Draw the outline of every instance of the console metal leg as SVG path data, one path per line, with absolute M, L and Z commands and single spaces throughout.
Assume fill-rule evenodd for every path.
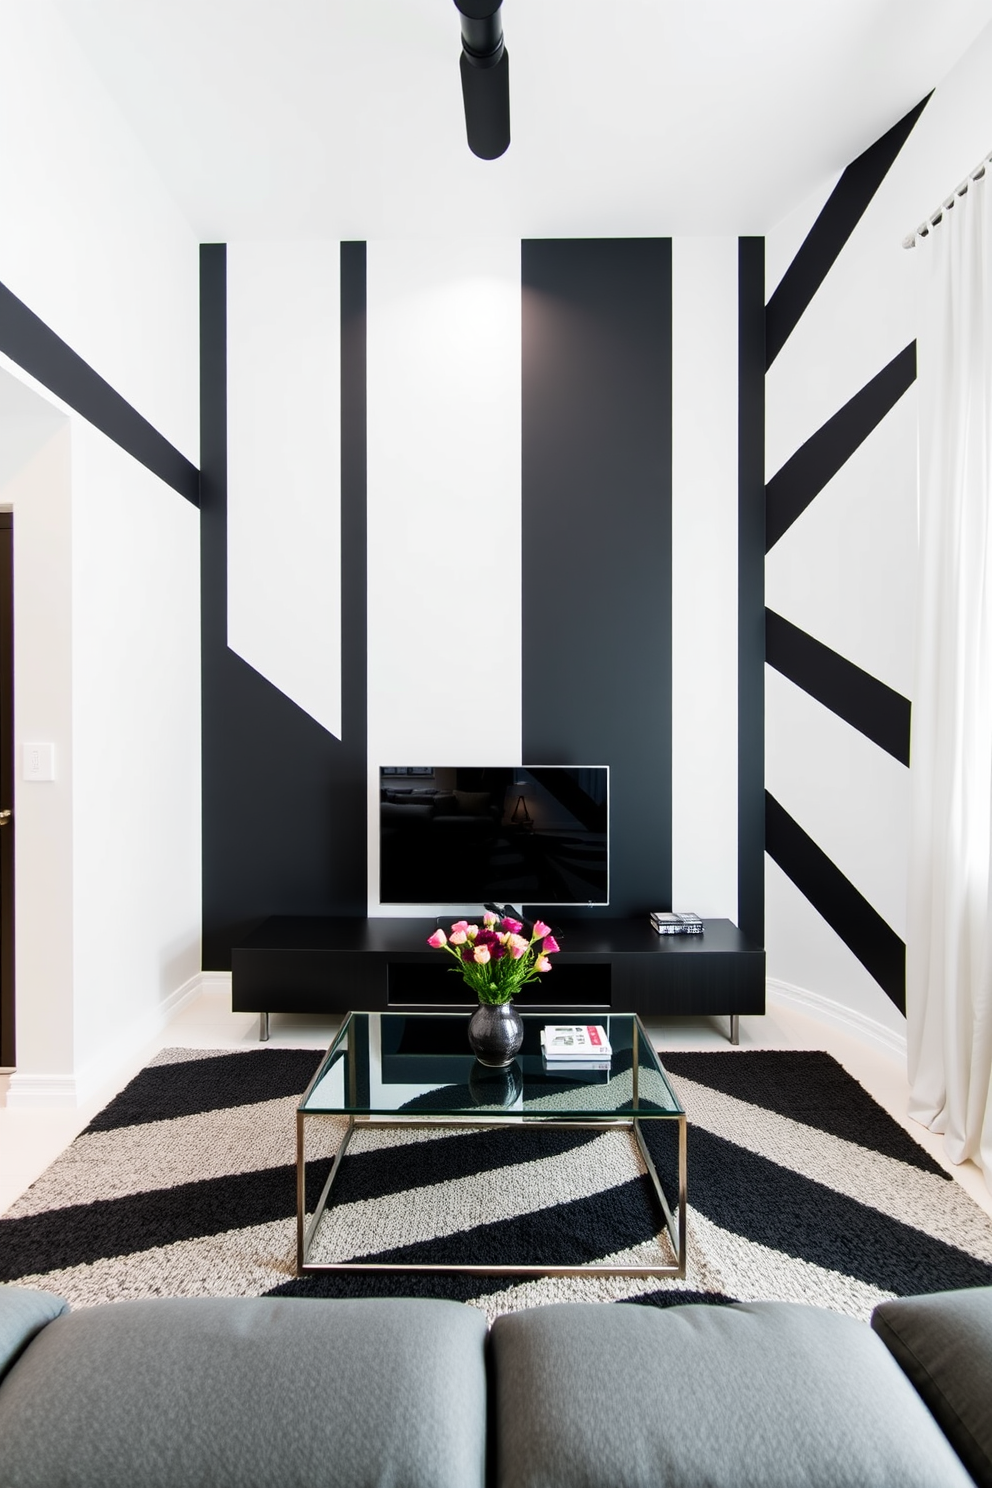
M 733 1013 L 730 1016 L 730 1041 L 732 1045 L 739 1045 L 739 1014 Z
M 262 1012 L 259 1016 L 259 1040 L 264 1042 L 269 1040 L 269 1012 Z

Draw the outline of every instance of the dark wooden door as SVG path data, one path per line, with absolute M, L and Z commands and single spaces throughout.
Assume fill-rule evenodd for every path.
M 0 512 L 0 1067 L 11 1067 L 15 1064 L 14 955 L 14 841 L 15 827 L 13 813 L 14 752 L 13 729 L 13 515 Z

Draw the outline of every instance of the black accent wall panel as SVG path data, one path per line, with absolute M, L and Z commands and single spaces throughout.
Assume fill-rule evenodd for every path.
M 624 916 L 671 904 L 671 244 L 668 239 L 526 240 L 522 245 L 523 756 L 526 764 L 605 764 L 611 767 L 611 906 L 588 914 Z
M 366 909 L 366 733 L 365 244 L 349 243 L 341 247 L 342 358 L 342 631 L 343 739 L 337 740 L 226 646 L 227 597 L 226 302 L 226 248 L 221 243 L 201 246 L 201 537 L 203 792 L 203 967 L 218 970 L 230 968 L 231 948 L 256 921 L 273 914 L 364 914 Z M 279 520 L 274 492 L 272 521 Z
M 746 236 L 738 241 L 738 925 L 755 944 L 764 945 L 764 687 L 765 439 L 765 383 L 764 238 Z
M 0 283 L 0 350 L 46 388 L 195 506 L 199 504 L 199 475 L 196 467 L 157 430 L 67 344 L 5 286 Z
M 876 980 L 900 1012 L 905 1013 L 905 944 L 843 873 L 773 796 L 766 792 L 766 840 L 768 853 Z

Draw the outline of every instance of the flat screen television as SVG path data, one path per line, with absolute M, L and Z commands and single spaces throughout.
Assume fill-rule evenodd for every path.
M 605 766 L 450 767 L 392 766 L 380 768 L 379 839 L 380 897 L 381 904 L 472 905 L 596 906 L 609 904 L 609 768 Z

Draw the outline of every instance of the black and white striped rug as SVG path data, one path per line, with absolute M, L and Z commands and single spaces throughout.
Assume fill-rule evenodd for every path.
M 428 1295 L 455 1298 L 497 1312 L 560 1300 L 637 1301 L 659 1305 L 690 1300 L 786 1299 L 814 1303 L 862 1317 L 883 1297 L 992 1283 L 992 1220 L 831 1057 L 821 1053 L 731 1051 L 662 1054 L 688 1114 L 688 1270 L 686 1280 L 588 1277 L 524 1279 L 466 1274 L 344 1273 L 295 1277 L 295 1107 L 321 1056 L 314 1049 L 217 1052 L 173 1048 L 142 1071 L 0 1221 L 0 1279 L 55 1289 L 76 1306 L 143 1296 L 290 1294 L 307 1296 Z M 336 1187 L 332 1257 L 427 1262 L 655 1263 L 665 1246 L 638 1159 L 626 1133 L 513 1128 L 356 1132 Z M 654 1138 L 657 1159 L 671 1168 L 670 1129 Z M 331 1151 L 343 1125 L 328 1119 L 325 1134 Z

